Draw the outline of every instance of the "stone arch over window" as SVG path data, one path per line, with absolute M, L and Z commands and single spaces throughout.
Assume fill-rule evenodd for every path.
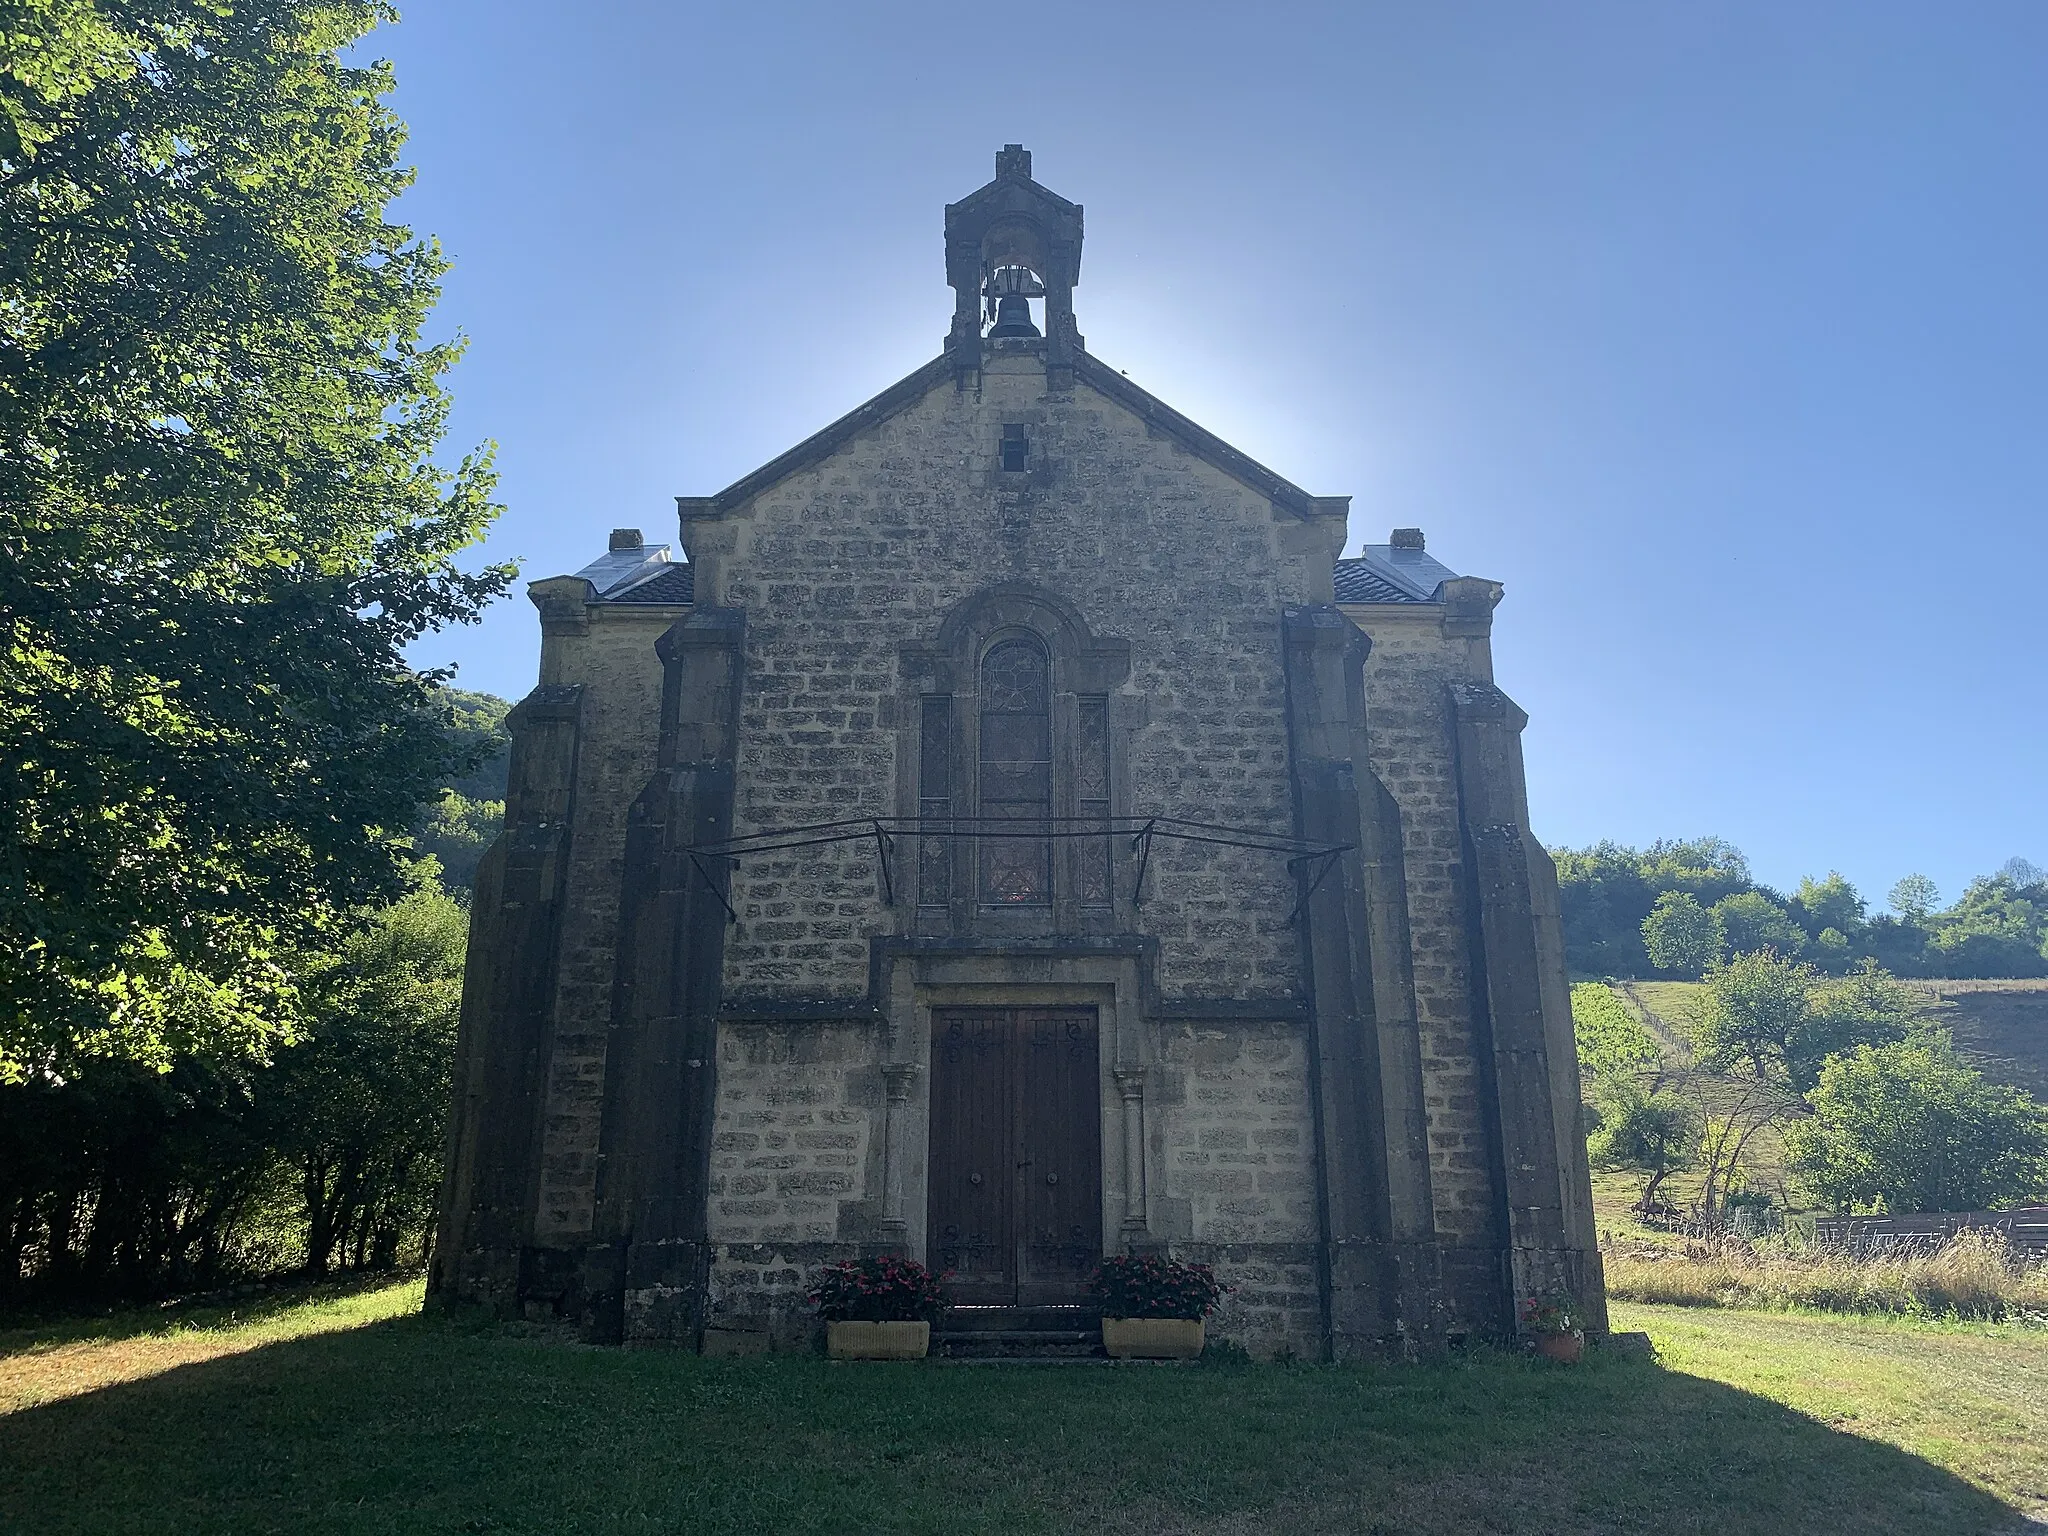
M 964 835 L 920 838 L 916 857 L 915 926 L 919 932 L 986 936 L 1115 932 L 1130 892 L 1119 887 L 1117 852 L 1110 837 L 1058 835 L 1133 809 L 1120 792 L 1132 703 L 1116 693 L 1130 673 L 1128 642 L 1094 635 L 1074 604 L 1040 587 L 1008 582 L 979 591 L 948 614 L 934 640 L 904 647 L 905 679 L 918 696 L 907 729 L 902 812 Z M 1002 822 L 1015 821 L 1023 835 L 965 835 L 1002 830 Z

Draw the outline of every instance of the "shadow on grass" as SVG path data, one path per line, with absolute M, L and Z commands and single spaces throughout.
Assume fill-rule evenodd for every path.
M 307 1306 L 385 1289 L 418 1277 L 418 1270 L 356 1271 L 320 1279 L 282 1279 L 165 1300 L 155 1305 L 139 1305 L 132 1301 L 110 1302 L 100 1311 L 0 1311 L 0 1356 L 39 1346 L 87 1341 L 114 1342 L 182 1328 L 209 1328 L 231 1323 L 254 1323 Z
M 1499 1355 L 1428 1367 L 1190 1369 L 842 1366 L 804 1357 L 711 1362 L 682 1354 L 565 1349 L 418 1316 L 269 1346 L 0 1418 L 0 1528 L 44 1533 L 97 1532 L 967 1533 L 1550 1532 L 2011 1531 L 2014 1512 L 1951 1474 L 1898 1450 L 1837 1432 L 1768 1400 L 1642 1362 L 1602 1358 L 1572 1371 Z

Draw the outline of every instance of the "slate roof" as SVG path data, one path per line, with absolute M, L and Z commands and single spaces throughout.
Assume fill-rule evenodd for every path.
M 593 587 L 593 601 L 601 603 L 655 604 L 688 604 L 693 600 L 694 574 L 690 564 L 672 559 L 669 544 L 642 544 L 618 547 L 574 573 Z
M 688 604 L 693 601 L 694 579 L 693 567 L 686 562 L 671 562 L 660 572 L 619 592 L 606 596 L 603 600 L 608 602 L 650 604 Z
M 1334 571 L 1335 597 L 1338 603 L 1430 603 L 1439 601 L 1440 584 L 1458 575 L 1420 548 L 1388 544 L 1363 546 L 1359 557 L 1337 561 Z
M 1362 559 L 1339 560 L 1335 567 L 1335 598 L 1340 603 L 1417 602 L 1416 598 L 1372 571 Z

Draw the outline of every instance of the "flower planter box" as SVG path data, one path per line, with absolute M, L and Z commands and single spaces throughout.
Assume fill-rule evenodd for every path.
M 880 1321 L 848 1320 L 827 1322 L 828 1355 L 834 1359 L 904 1360 L 925 1358 L 929 1348 L 930 1324 L 925 1321 Z
M 1584 1333 L 1575 1330 L 1571 1332 L 1537 1334 L 1534 1339 L 1534 1346 L 1537 1353 L 1546 1358 L 1568 1364 L 1578 1363 L 1582 1357 L 1585 1344 Z
M 1201 1355 L 1205 1341 L 1205 1325 L 1201 1319 L 1104 1317 L 1101 1324 L 1105 1350 L 1114 1358 L 1165 1359 L 1192 1359 Z

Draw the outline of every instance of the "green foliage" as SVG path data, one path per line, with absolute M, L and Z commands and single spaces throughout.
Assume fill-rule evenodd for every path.
M 1692 1023 L 1692 1042 L 1704 1065 L 1721 1067 L 1739 1064 L 1761 1079 L 1783 1071 L 1808 1021 L 1807 1000 L 1821 979 L 1811 967 L 1767 950 L 1741 952 L 1708 975 L 1706 993 Z
M 1644 851 L 1604 841 L 1582 850 L 1560 849 L 1555 856 L 1563 897 L 1563 916 L 1568 966 L 1578 975 L 1640 976 L 1649 966 L 1641 930 L 1660 893 L 1680 891 L 1709 906 L 1726 894 L 1750 888 L 1752 883 L 1744 855 L 1722 839 L 1709 837 L 1686 841 L 1660 841 Z
M 1725 897 L 1715 904 L 1714 910 L 1722 925 L 1730 952 L 1738 955 L 1769 949 L 1785 955 L 1799 955 L 1804 948 L 1807 936 L 1784 907 L 1762 890 L 1750 890 Z
M 1895 976 L 2027 977 L 2048 975 L 2048 877 L 2025 860 L 2010 860 L 1997 874 L 1976 880 L 1951 908 L 1938 912 L 1939 892 L 1925 876 L 1909 875 L 1889 893 L 1893 913 L 1870 917 L 1862 895 L 1837 871 L 1823 879 L 1805 878 L 1789 900 L 1753 882 L 1742 854 L 1716 838 L 1684 843 L 1664 842 L 1642 852 L 1610 843 L 1556 852 L 1568 966 L 1574 974 L 1639 977 L 1657 973 L 1692 976 L 1700 938 L 1698 923 L 1680 898 L 1689 897 L 1719 919 L 1728 954 L 1768 949 L 1809 960 L 1821 971 L 1840 976 L 1870 959 Z M 1660 934 L 1662 961 L 1647 946 L 1652 932 Z M 1671 914 L 1646 929 L 1661 907 Z
M 446 787 L 468 800 L 481 802 L 500 801 L 505 798 L 509 768 L 510 738 L 507 720 L 512 706 L 506 700 L 490 694 L 443 687 L 438 690 L 438 699 L 450 710 L 450 733 L 459 757 L 473 765 L 450 780 Z
M 1602 983 L 1577 983 L 1571 987 L 1571 1003 L 1579 1061 L 1584 1078 L 1590 1083 L 1614 1075 L 1655 1069 L 1662 1058 L 1656 1039 L 1611 988 Z
M 1825 880 L 1817 881 L 1810 877 L 1803 877 L 1794 895 L 1787 904 L 1788 910 L 1810 936 L 1816 938 L 1830 928 L 1845 937 L 1864 926 L 1867 904 L 1849 881 L 1838 872 L 1831 871 Z
M 372 0 L 283 0 L 261 8 L 182 0 L 22 0 L 8 9 L 0 78 L 0 740 L 0 841 L 11 861 L 0 895 L 0 1074 L 113 1057 L 164 1068 L 190 1053 L 260 1057 L 298 1014 L 290 958 L 357 905 L 394 896 L 415 811 L 463 767 L 429 683 L 404 666 L 404 646 L 435 626 L 472 619 L 510 580 L 506 567 L 467 575 L 455 563 L 492 519 L 486 463 L 435 468 L 448 402 L 438 382 L 457 350 L 419 341 L 445 263 L 386 214 L 406 182 L 386 67 L 351 63 L 359 39 L 389 11 Z
M 324 1274 L 340 1251 L 355 1266 L 392 1264 L 403 1239 L 423 1234 L 433 1215 L 467 940 L 467 915 L 423 869 L 415 890 L 359 927 L 312 971 L 310 1025 L 262 1079 L 258 1092 L 270 1116 L 267 1143 L 292 1170 L 304 1206 L 307 1271 Z
M 1888 896 L 1888 902 L 1893 911 L 1906 921 L 1915 924 L 1922 923 L 1937 907 L 1940 899 L 1938 887 L 1932 879 L 1924 874 L 1914 873 L 1906 876 L 1894 884 Z
M 262 1207 L 275 1187 L 265 1178 L 261 1116 L 254 1099 L 253 1072 L 246 1062 L 185 1058 L 166 1072 L 131 1062 L 104 1063 L 74 1082 L 39 1076 L 0 1088 L 0 1299 L 21 1294 L 32 1278 L 35 1291 L 73 1301 L 154 1293 L 211 1282 L 235 1267 L 234 1258 L 255 1248 L 278 1261 Z
M 451 788 L 430 809 L 414 840 L 417 853 L 437 860 L 447 886 L 466 891 L 473 887 L 479 861 L 502 827 L 505 808 L 504 800 L 473 801 Z
M 1902 1040 L 1924 1018 L 1927 1006 L 1924 995 L 1901 985 L 1873 961 L 1867 960 L 1849 976 L 1823 981 L 1808 991 L 1806 1016 L 1792 1045 L 1790 1056 L 1799 1068 L 1793 1075 L 1803 1091 L 1811 1088 L 1819 1072 L 1809 1080 L 1804 1066 L 1858 1046 Z
M 1921 1007 L 1915 997 L 1871 962 L 1851 978 L 1831 982 L 1810 964 L 1787 959 L 1768 949 L 1739 955 L 1709 973 L 1705 995 L 1692 1025 L 1693 1043 L 1705 1067 L 1738 1070 L 1758 1080 L 1784 1079 L 1803 1094 L 1818 1081 L 1824 1060 L 1838 1051 L 1900 1039 Z
M 1989 1083 L 1960 1056 L 1947 1032 L 1922 1029 L 1903 1041 L 1862 1046 L 1827 1061 L 1809 1098 L 1813 1117 L 1786 1128 L 1788 1162 L 1819 1201 L 1838 1210 L 1978 1210 L 2048 1193 L 2048 1112 L 2019 1090 Z
M 1928 965 L 1933 974 L 1954 977 L 2019 977 L 2048 975 L 2048 957 L 2043 957 L 2044 940 L 2048 940 L 2048 885 L 2017 885 L 2005 874 L 1973 881 L 1957 904 L 1928 920 Z
M 1837 928 L 1825 927 L 1813 938 L 1809 951 L 1817 968 L 1826 974 L 1839 975 L 1848 969 L 1853 959 L 1852 946 L 1847 936 Z
M 1668 891 L 1660 894 L 1650 915 L 1641 926 L 1647 958 L 1659 972 L 1695 979 L 1722 958 L 1727 940 L 1719 908 L 1705 908 L 1690 892 Z
M 182 1056 L 166 1072 L 135 1062 L 99 1062 L 73 1080 L 42 1073 L 0 1088 L 0 1298 L 25 1295 L 68 1301 L 202 1286 L 298 1264 L 313 1270 L 390 1264 L 404 1245 L 422 1242 L 433 1210 L 466 937 L 466 916 L 422 864 L 413 868 L 414 889 L 400 901 L 337 926 L 331 952 L 294 957 L 304 975 L 301 1030 L 266 1063 L 239 1057 Z
M 1588 1139 L 1588 1157 L 1596 1168 L 1636 1172 L 1645 1178 L 1637 1208 L 1647 1213 L 1657 1205 L 1660 1187 L 1671 1174 L 1695 1165 L 1704 1128 L 1700 1108 L 1681 1093 L 1622 1074 L 1601 1080 L 1596 1089 L 1597 1124 Z

